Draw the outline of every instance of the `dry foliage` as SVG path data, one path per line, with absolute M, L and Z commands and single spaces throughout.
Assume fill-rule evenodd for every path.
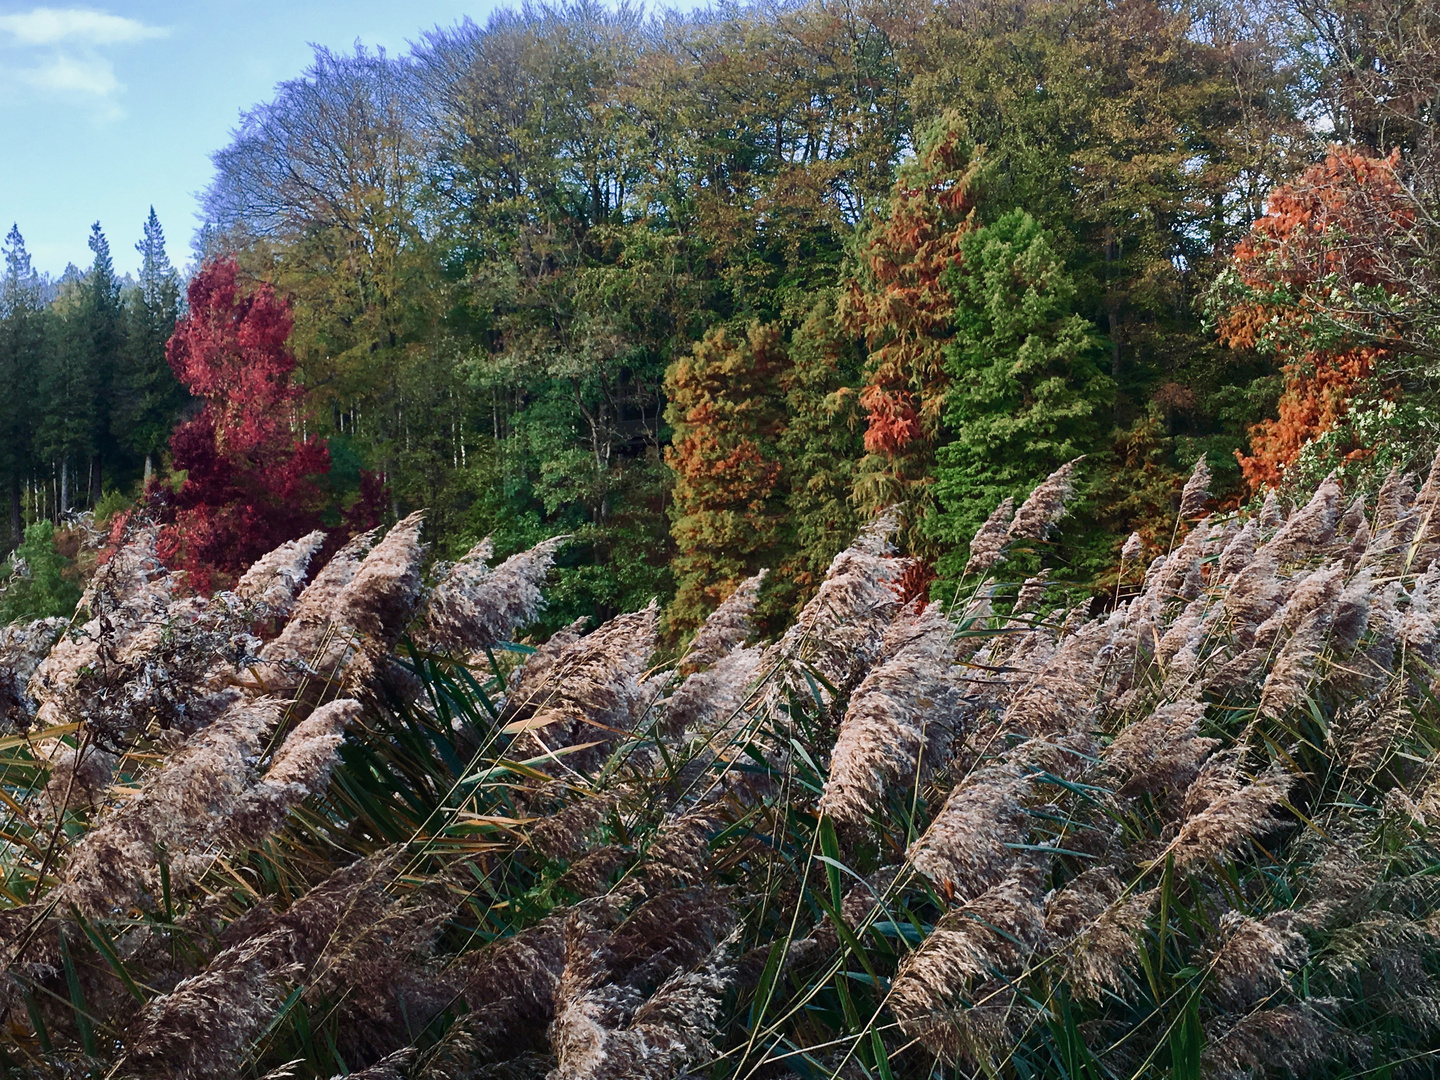
M 758 579 L 735 591 L 684 655 L 657 666 L 656 607 L 562 632 L 537 649 L 510 641 L 536 613 L 555 542 L 490 569 L 488 546 L 424 575 L 419 517 L 358 539 L 306 579 L 314 537 L 278 549 L 227 592 L 204 601 L 179 596 L 147 530 L 136 530 L 98 575 L 73 623 L 6 630 L 1 1005 L 8 1076 L 736 1077 L 898 1075 L 1354 1075 L 1378 1062 L 1424 1076 L 1440 1029 L 1440 912 L 1433 872 L 1440 803 L 1434 668 L 1440 657 L 1440 467 L 1420 492 L 1392 477 L 1371 516 L 1330 482 L 1289 512 L 1274 499 L 1253 519 L 1205 517 L 1108 610 L 1044 609 L 1043 575 L 1005 607 L 990 576 L 953 610 L 900 601 L 892 518 L 881 518 L 835 560 L 818 594 L 778 642 L 747 644 Z M 973 551 L 987 576 L 1057 522 L 1068 487 L 1065 470 L 985 525 Z M 1181 516 L 1204 514 L 1204 463 L 1189 485 Z

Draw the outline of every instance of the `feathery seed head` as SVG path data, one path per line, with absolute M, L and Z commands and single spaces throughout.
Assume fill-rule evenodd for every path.
M 1084 458 L 1076 458 L 1053 472 L 1036 488 L 1016 512 L 1007 531 L 1007 539 L 1013 541 L 1045 539 L 1066 511 L 1066 505 L 1073 492 L 1075 467 Z
M 1206 504 L 1210 496 L 1210 486 L 1212 475 L 1207 463 L 1206 456 L 1203 452 L 1196 462 L 1193 469 L 1182 490 L 1179 509 L 1179 517 L 1183 520 L 1192 520 L 1204 515 Z
M 752 620 L 760 590 L 768 571 L 762 570 L 755 575 L 742 581 L 734 590 L 706 619 L 697 633 L 680 665 L 680 674 L 686 675 L 712 666 L 733 650 L 742 645 L 752 632 Z
M 984 573 L 1001 561 L 1007 541 L 1008 530 L 1015 513 L 1014 498 L 1007 497 L 992 512 L 973 537 L 969 546 L 970 555 L 964 573 Z
M 447 573 L 429 599 L 425 614 L 427 630 L 434 641 L 457 652 L 474 652 L 508 639 L 517 628 L 534 620 L 544 605 L 541 588 L 554 562 L 556 552 L 570 538 L 557 535 L 515 555 L 492 570 L 484 564 L 492 550 L 487 540 L 480 543 Z
M 325 538 L 324 531 L 316 530 L 298 539 L 284 543 L 252 564 L 235 584 L 234 593 L 244 601 L 254 605 L 262 605 L 272 615 L 283 616 L 289 614 L 295 600 L 295 593 L 305 579 L 310 562 L 323 545 Z

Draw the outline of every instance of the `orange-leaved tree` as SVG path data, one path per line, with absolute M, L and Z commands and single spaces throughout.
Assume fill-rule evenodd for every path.
M 898 506 L 912 550 L 925 548 L 918 525 L 931 512 L 935 446 L 949 382 L 944 365 L 944 346 L 953 333 L 955 299 L 945 277 L 961 260 L 961 237 L 972 228 L 982 157 L 961 132 L 958 117 L 946 112 L 932 128 L 916 159 L 900 169 L 887 215 L 874 224 L 858 245 L 856 269 L 839 307 L 843 326 L 864 340 L 870 353 L 860 401 L 867 414 L 866 455 L 859 466 L 856 493 L 861 504 L 870 511 Z
M 673 565 L 678 589 L 666 619 L 674 632 L 695 628 L 744 578 L 755 572 L 776 541 L 784 510 L 778 440 L 785 424 L 779 382 L 787 361 L 778 326 L 752 324 L 743 340 L 719 326 L 671 365 L 666 375 L 667 419 L 674 436 L 664 456 L 674 475 L 671 533 L 678 547 Z
M 1333 147 L 1325 160 L 1271 193 L 1265 214 L 1233 251 L 1231 272 L 1222 276 L 1212 297 L 1221 341 L 1235 348 L 1259 347 L 1275 353 L 1285 381 L 1276 416 L 1251 428 L 1252 455 L 1237 454 L 1243 475 L 1252 488 L 1276 486 L 1309 442 L 1332 430 L 1346 415 L 1354 394 L 1377 376 L 1377 368 L 1397 343 L 1396 327 L 1367 298 L 1404 289 L 1392 272 L 1392 251 L 1413 224 L 1413 209 L 1397 176 L 1398 152 L 1380 158 L 1358 149 Z M 1344 458 L 1364 457 L 1374 448 L 1363 445 L 1340 446 Z

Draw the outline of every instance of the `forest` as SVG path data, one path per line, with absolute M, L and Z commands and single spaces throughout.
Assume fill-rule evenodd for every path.
M 231 264 L 241 298 L 268 289 L 288 330 L 269 363 L 299 393 L 284 406 L 297 444 L 315 442 L 309 524 L 335 528 L 358 500 L 391 522 L 420 507 L 450 557 L 488 534 L 503 555 L 564 533 L 548 629 L 662 600 L 669 634 L 683 636 L 744 576 L 774 566 L 761 606 L 772 633 L 791 618 L 849 535 L 882 508 L 899 507 L 906 549 L 950 592 L 966 541 L 990 508 L 1079 456 L 1079 505 L 1048 562 L 1082 588 L 1105 582 L 1130 531 L 1161 552 L 1182 481 L 1203 454 L 1228 506 L 1278 483 L 1313 484 L 1335 467 L 1374 487 L 1390 468 L 1423 466 L 1437 442 L 1427 379 L 1435 340 L 1432 26 L 1425 5 L 1303 2 L 1289 7 L 1132 2 L 715 8 L 682 17 L 600 5 L 526 9 L 423 34 L 406 56 L 317 52 L 312 67 L 249 111 L 215 161 L 195 271 Z M 187 296 L 153 214 L 144 227 L 140 280 L 117 282 L 104 233 L 92 229 L 93 266 L 44 282 L 30 268 L 19 228 L 7 238 L 0 353 L 12 545 L 31 522 L 144 501 L 143 484 L 178 486 L 192 463 L 170 434 L 204 396 L 167 364 L 164 348 Z M 308 526 L 297 519 L 246 548 L 195 556 L 222 577 Z
M 91 225 L 92 264 L 53 278 L 33 268 L 20 223 L 8 232 L 0 291 L 0 461 L 9 507 L 0 606 L 0 1065 L 15 1077 L 655 1080 L 1096 1080 L 1425 1077 L 1440 1069 L 1440 4 L 1433 0 L 799 0 L 656 12 L 579 0 L 421 31 L 405 53 L 327 51 L 246 112 L 214 163 L 188 265 L 179 267 L 153 209 L 140 229 L 138 275 L 118 276 L 106 231 Z

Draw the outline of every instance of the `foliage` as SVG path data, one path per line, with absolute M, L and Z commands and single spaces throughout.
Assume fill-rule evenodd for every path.
M 162 227 L 152 207 L 144 227 L 144 237 L 135 247 L 142 257 L 138 286 L 130 292 L 125 313 L 124 345 L 117 370 L 111 421 L 114 436 L 133 451 L 145 456 L 148 468 L 153 468 L 152 458 L 166 445 L 177 417 L 186 403 L 186 396 L 166 359 L 165 348 L 180 316 L 180 280 L 167 255 Z
M 751 324 L 744 340 L 733 340 L 722 326 L 712 331 L 666 372 L 667 420 L 674 434 L 665 459 L 675 476 L 672 509 L 677 594 L 666 616 L 672 628 L 681 632 L 696 628 L 741 581 L 759 569 L 758 560 L 774 546 L 782 518 L 779 482 L 782 469 L 776 440 L 784 424 L 778 383 L 787 360 L 778 327 Z
M 170 439 L 174 465 L 185 477 L 174 494 L 155 488 L 168 512 L 160 547 L 161 557 L 188 571 L 196 588 L 208 590 L 216 575 L 235 574 L 266 551 L 319 525 L 325 495 L 313 478 L 328 471 L 331 459 L 323 440 L 298 435 L 302 391 L 290 381 L 295 361 L 285 346 L 292 326 L 288 306 L 264 282 L 248 293 L 242 291 L 234 261 L 222 260 L 203 269 L 190 283 L 187 313 L 167 345 L 167 356 L 176 376 L 191 394 L 205 402 L 199 414 L 181 424 Z
M 1232 273 L 1217 280 L 1212 306 L 1222 310 L 1217 320 L 1221 339 L 1233 348 L 1259 348 L 1278 357 L 1286 381 L 1276 419 L 1264 421 L 1252 430 L 1252 454 L 1238 456 L 1246 481 L 1254 488 L 1275 486 L 1306 445 L 1337 428 L 1357 395 L 1383 396 L 1386 361 L 1399 342 L 1399 327 L 1346 309 L 1348 294 L 1367 292 L 1393 293 L 1403 286 L 1385 273 L 1381 253 L 1411 226 L 1414 209 L 1404 197 L 1397 174 L 1398 150 L 1385 159 L 1337 147 L 1318 165 L 1272 193 L 1266 213 L 1234 250 Z M 1373 452 L 1374 444 L 1341 440 L 1329 452 L 1336 465 L 1363 459 Z
M 7 624 L 55 617 L 68 618 L 74 613 L 81 592 L 72 560 L 67 560 L 57 547 L 53 523 L 43 520 L 26 527 L 23 542 L 11 554 L 4 569 L 5 577 L 0 595 L 0 618 Z
M 849 283 L 840 312 L 845 328 L 864 338 L 869 357 L 860 403 L 866 412 L 865 457 L 859 468 L 857 496 L 871 511 L 897 504 L 903 508 L 912 545 L 924 542 L 921 524 L 931 515 L 934 450 L 948 386 L 942 351 L 953 330 L 954 299 L 946 284 L 947 276 L 961 261 L 961 239 L 971 227 L 983 160 L 957 130 L 957 119 L 949 112 L 936 121 L 923 142 L 920 156 L 900 170 L 888 214 L 858 243 L 856 274 Z
M 298 435 L 327 440 L 337 465 L 319 481 L 328 526 L 354 529 L 424 507 L 444 555 L 457 558 L 487 534 L 504 554 L 568 534 L 543 632 L 669 599 L 692 571 L 676 563 L 666 377 L 714 327 L 775 326 L 787 358 L 775 375 L 787 416 L 776 434 L 775 521 L 680 603 L 691 626 L 738 575 L 767 564 L 760 623 L 775 633 L 806 599 L 843 534 L 888 505 L 901 509 L 903 546 L 920 557 L 906 592 L 963 560 L 963 538 L 987 500 L 1034 480 L 1073 449 L 1086 449 L 1077 513 L 1044 547 L 1044 563 L 1081 586 L 1111 581 L 1119 539 L 1137 531 L 1156 552 L 1168 547 L 1173 507 L 1189 467 L 1204 454 L 1222 501 L 1243 495 L 1237 452 L 1254 459 L 1249 430 L 1275 414 L 1285 375 L 1257 348 L 1226 348 L 1202 318 L 1213 281 L 1258 272 L 1263 259 L 1226 271 L 1272 192 L 1318 161 L 1326 140 L 1393 163 L 1401 214 L 1363 241 L 1369 276 L 1341 277 L 1333 303 L 1314 287 L 1310 326 L 1376 354 L 1347 354 L 1350 373 L 1309 404 L 1328 428 L 1310 440 L 1295 486 L 1331 464 L 1374 474 L 1394 453 L 1344 460 L 1373 436 L 1428 453 L 1440 308 L 1436 274 L 1435 0 L 1284 0 L 1260 6 L 1095 0 L 844 5 L 818 0 L 777 8 L 748 4 L 659 16 L 586 2 L 508 10 L 423 34 L 403 54 L 317 49 L 310 64 L 244 113 L 205 193 L 200 264 L 226 258 L 289 305 Z M 13 310 L 0 337 L 0 381 L 34 409 L 0 408 L 0 466 L 8 478 L 13 541 L 27 522 L 94 507 L 107 489 L 132 494 L 148 473 L 180 487 L 161 450 L 171 424 L 195 407 L 158 355 L 180 295 L 154 215 L 144 223 L 141 281 L 118 281 L 98 230 L 94 263 L 53 281 L 28 269 L 14 232 Z M 998 465 L 971 455 L 980 420 L 945 413 L 965 407 L 948 368 L 968 331 L 950 285 L 966 237 L 1021 212 L 1030 214 L 1066 287 L 1068 330 L 1106 348 L 1071 389 L 1092 408 L 1015 476 L 970 505 L 966 485 Z M 1394 402 L 1382 420 L 1351 421 L 1354 402 Z M 685 499 L 720 506 L 734 493 L 691 485 Z M 940 496 L 939 472 L 970 477 Z M 1385 219 L 1380 187 L 1365 214 Z M 811 326 L 817 301 L 835 310 Z
M 776 630 L 794 616 L 819 586 L 830 563 L 846 539 L 857 531 L 862 521 L 852 500 L 857 465 L 863 456 L 865 420 L 855 389 L 860 383 L 864 359 L 860 345 L 840 328 L 831 296 L 820 297 L 792 333 L 788 349 L 789 362 L 779 379 L 784 402 L 784 427 L 777 442 L 785 500 L 781 524 L 785 540 L 776 572 L 767 579 L 761 610 L 767 629 Z
M 950 382 L 943 421 L 946 438 L 936 454 L 935 489 L 941 511 L 931 522 L 932 533 L 948 551 L 938 567 L 942 576 L 956 577 L 964 562 L 963 547 L 993 506 L 1005 498 L 1018 498 L 1065 462 L 1095 450 L 1103 430 L 1104 408 L 1113 399 L 1113 385 L 1097 364 L 1104 346 L 1090 323 L 1074 312 L 1076 288 L 1045 230 L 1025 211 L 1015 210 L 962 238 L 959 263 L 946 280 L 955 297 L 954 336 L 946 348 L 945 366 Z

